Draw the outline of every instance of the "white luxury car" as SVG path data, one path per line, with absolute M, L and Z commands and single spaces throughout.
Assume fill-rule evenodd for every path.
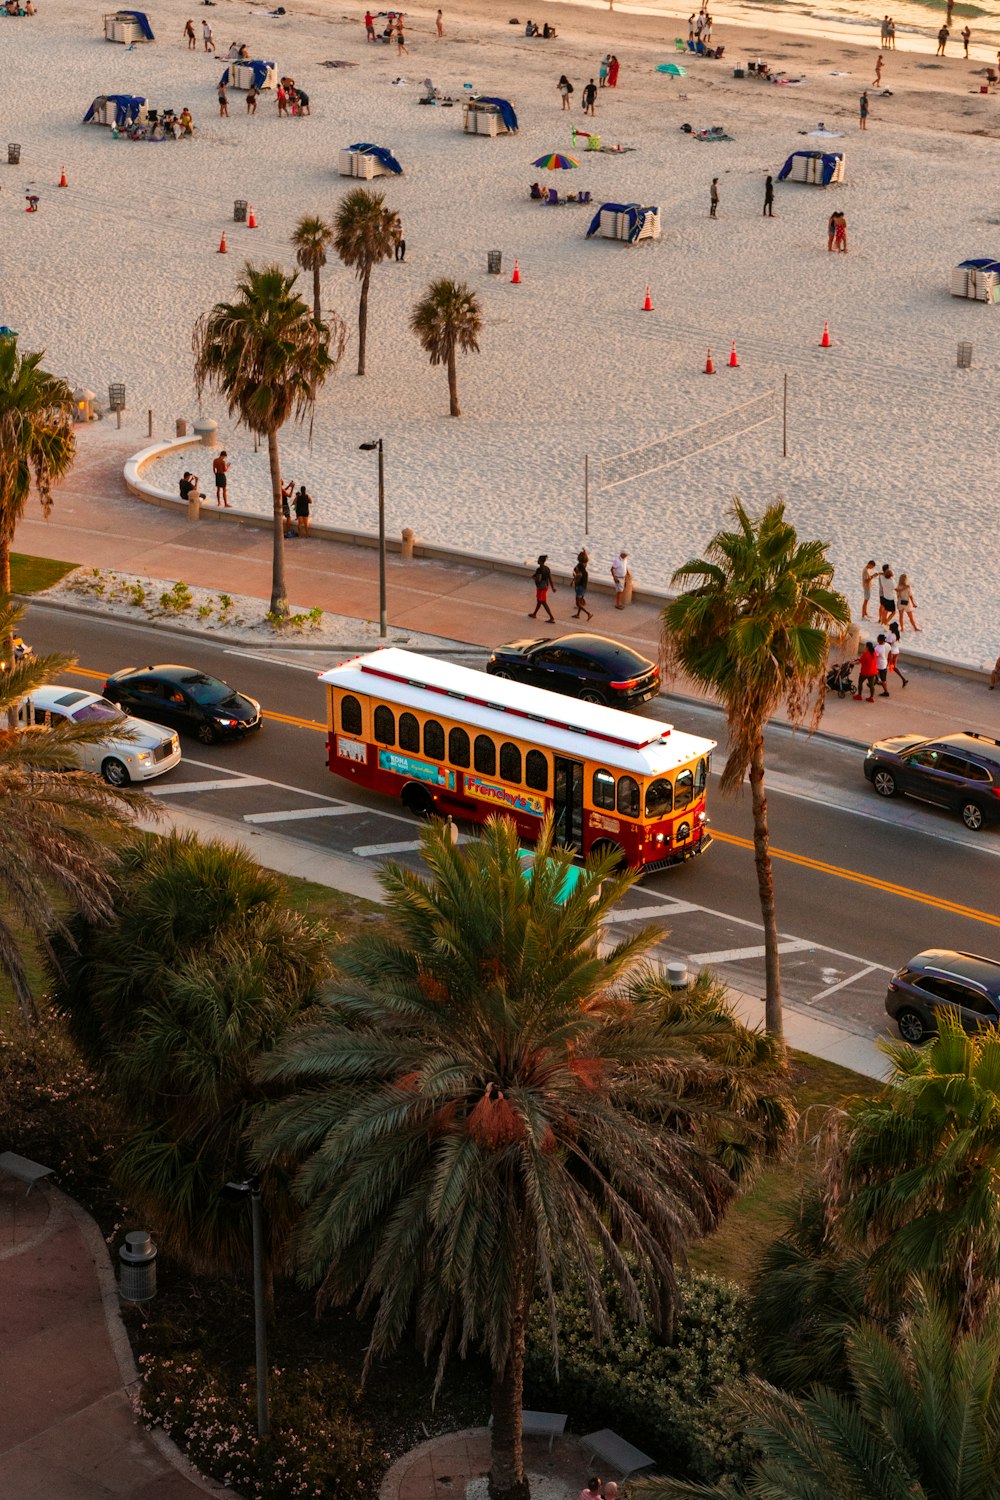
M 98 772 L 109 785 L 125 786 L 134 781 L 143 781 L 159 776 L 180 763 L 181 752 L 177 735 L 170 730 L 131 716 L 124 716 L 124 725 L 130 733 L 130 738 L 119 738 L 113 735 L 106 740 L 78 747 L 79 761 L 81 769 Z M 34 690 L 26 696 L 35 722 L 67 720 L 78 723 L 89 721 L 121 720 L 123 716 L 108 700 L 94 693 L 59 685 L 48 685 Z

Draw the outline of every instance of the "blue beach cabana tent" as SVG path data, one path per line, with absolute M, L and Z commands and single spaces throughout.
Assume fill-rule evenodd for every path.
M 518 132 L 518 118 L 510 101 L 492 96 L 470 95 L 465 102 L 463 112 L 463 130 L 467 133 L 488 135 L 492 137 L 502 134 Z
M 116 125 L 120 128 L 146 118 L 147 106 L 145 97 L 119 94 L 96 97 L 83 118 L 83 123 L 95 123 L 107 126 Z
M 238 89 L 247 90 L 252 86 L 259 90 L 276 88 L 276 67 L 274 62 L 260 59 L 250 60 L 234 59 L 228 63 L 218 83 Z
M 372 157 L 386 173 L 401 175 L 403 171 L 402 167 L 393 153 L 387 148 L 366 142 L 358 142 L 345 148 L 347 152 L 357 155 Z
M 104 15 L 105 38 L 110 41 L 128 44 L 147 41 L 151 42 L 155 39 L 152 28 L 146 13 L 136 10 L 121 10 Z
M 484 96 L 476 96 L 477 103 L 495 106 L 508 133 L 517 133 L 519 127 L 516 113 L 510 102 L 501 98 Z
M 657 206 L 644 206 L 637 203 L 621 204 L 608 202 L 601 205 L 595 214 L 587 231 L 587 238 L 597 235 L 622 241 L 634 245 L 642 239 L 660 237 L 660 225 L 659 210 Z
M 844 180 L 844 152 L 796 151 L 788 157 L 778 175 L 778 181 L 792 180 L 823 186 Z

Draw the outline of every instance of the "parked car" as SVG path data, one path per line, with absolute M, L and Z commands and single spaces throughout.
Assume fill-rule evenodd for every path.
M 932 739 L 911 735 L 879 741 L 869 748 L 864 763 L 864 773 L 879 795 L 887 797 L 903 794 L 945 807 L 960 814 L 965 826 L 973 831 L 979 831 L 985 823 L 1000 820 L 1000 740 L 968 730 Z
M 490 656 L 486 670 L 492 675 L 542 687 L 590 702 L 626 709 L 636 707 L 659 693 L 659 668 L 651 661 L 629 647 L 595 633 L 579 632 L 552 639 L 519 640 L 497 648 Z
M 945 1005 L 953 1009 L 966 1030 L 971 1032 L 1000 1023 L 1000 961 L 973 954 L 933 948 L 919 954 L 891 977 L 886 996 L 886 1011 L 895 1021 L 904 1040 L 916 1046 L 936 1030 L 936 1014 Z
M 106 698 L 93 693 L 65 686 L 51 684 L 31 690 L 18 716 L 22 725 L 47 720 L 53 723 L 64 721 L 76 723 L 107 721 L 115 725 L 107 738 L 95 743 L 79 745 L 76 752 L 80 768 L 99 773 L 108 784 L 119 787 L 160 776 L 178 764 L 182 756 L 177 735 L 142 719 L 126 716 Z
M 166 664 L 123 669 L 109 676 L 104 688 L 104 696 L 127 711 L 194 735 L 203 743 L 210 744 L 218 739 L 239 737 L 262 726 L 261 704 L 221 680 L 192 667 Z

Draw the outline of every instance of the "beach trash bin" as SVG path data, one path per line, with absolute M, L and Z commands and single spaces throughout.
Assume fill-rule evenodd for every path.
M 688 984 L 688 965 L 682 961 L 674 961 L 667 964 L 667 977 L 671 990 L 678 991 L 686 989 Z
M 8 164 L 15 165 L 20 163 L 21 144 L 17 143 L 8 143 L 7 152 L 8 150 Z
M 972 365 L 972 342 L 960 341 L 957 347 L 957 367 L 961 369 L 969 369 Z
M 497 275 L 501 274 L 502 264 L 502 252 L 499 250 L 491 250 L 487 252 L 487 268 L 488 274 Z
M 156 1292 L 156 1262 L 157 1251 L 147 1231 L 135 1231 L 125 1235 L 125 1244 L 119 1249 L 119 1295 L 124 1302 L 139 1303 L 151 1300 Z
M 238 199 L 234 201 L 234 212 L 233 214 L 234 222 L 243 223 L 247 222 L 248 208 L 248 201 Z
M 216 440 L 217 424 L 213 419 L 198 418 L 192 424 L 192 431 L 199 439 L 202 446 L 213 448 L 217 446 Z
M 745 77 L 745 70 L 742 66 L 738 66 L 733 69 L 733 77 L 736 79 L 741 79 Z

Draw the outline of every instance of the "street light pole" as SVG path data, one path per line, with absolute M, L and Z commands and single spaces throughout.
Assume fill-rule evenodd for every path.
M 385 639 L 387 635 L 386 564 L 384 491 L 384 443 L 381 437 L 379 439 L 365 442 L 359 445 L 361 451 L 378 451 L 378 512 L 379 534 L 379 572 L 380 638 Z

